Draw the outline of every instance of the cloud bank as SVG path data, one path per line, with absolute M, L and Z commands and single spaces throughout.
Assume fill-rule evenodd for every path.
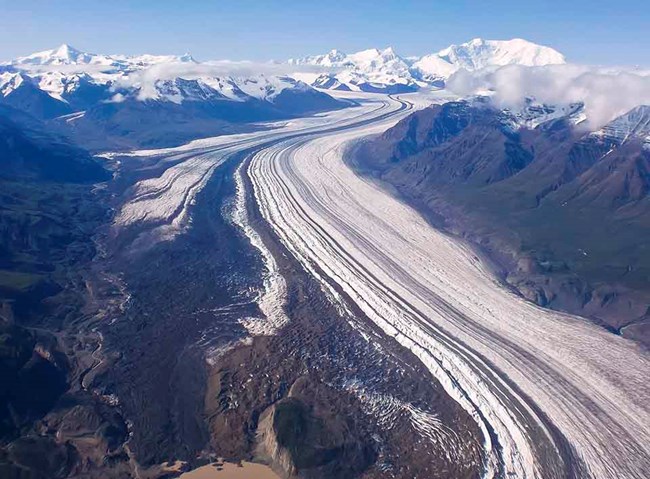
M 322 67 L 290 65 L 286 63 L 238 61 L 221 60 L 201 63 L 175 62 L 155 64 L 146 68 L 131 72 L 126 76 L 118 77 L 113 87 L 116 91 L 121 88 L 139 87 L 141 98 L 155 97 L 157 81 L 172 80 L 178 78 L 190 80 L 219 77 L 249 78 L 262 76 L 292 76 L 299 73 L 318 73 L 323 71 Z
M 287 63 L 275 62 L 264 62 L 217 60 L 199 63 L 174 61 L 156 63 L 140 68 L 136 66 L 126 64 L 124 72 L 132 76 L 144 74 L 149 77 L 157 77 L 161 79 L 171 79 L 179 77 L 190 79 L 211 76 L 230 76 L 243 77 L 265 75 L 289 75 L 295 73 L 319 73 L 335 70 L 331 68 L 326 69 L 320 66 L 308 65 L 291 65 Z M 93 64 L 34 65 L 0 65 L 0 67 L 13 71 L 24 71 L 29 73 L 40 74 L 51 72 L 58 72 L 66 74 L 82 73 L 95 74 L 118 74 L 120 70 L 109 65 Z
M 156 82 L 179 78 L 190 80 L 219 77 L 248 78 L 263 76 L 292 76 L 302 74 L 317 74 L 332 70 L 320 66 L 306 65 L 291 65 L 287 63 L 218 60 L 199 63 L 175 61 L 156 63 L 143 67 L 131 65 L 126 65 L 122 71 L 111 66 L 94 64 L 64 65 L 31 65 L 7 66 L 13 70 L 21 70 L 31 74 L 41 74 L 51 72 L 58 72 L 64 74 L 86 73 L 94 77 L 113 81 L 112 88 L 117 94 L 109 101 L 118 103 L 124 100 L 124 96 L 119 93 L 119 89 L 140 88 L 142 98 L 156 97 Z
M 532 97 L 538 102 L 558 105 L 579 102 L 583 102 L 587 119 L 587 128 L 597 129 L 613 119 L 639 105 L 650 104 L 650 72 L 639 70 L 618 70 L 566 64 L 535 67 L 511 65 L 493 69 L 486 69 L 473 72 L 462 70 L 454 74 L 447 82 L 447 89 L 461 96 L 489 93 L 498 107 L 516 108 L 521 107 L 526 97 Z
M 140 75 L 146 78 L 155 78 L 161 80 L 165 80 L 177 78 L 194 79 L 205 77 L 250 77 L 262 75 L 273 76 L 289 75 L 300 72 L 305 73 L 317 73 L 323 71 L 322 67 L 306 66 L 297 66 L 284 63 L 237 61 L 222 60 L 202 63 L 192 63 L 180 62 L 156 64 L 142 70 L 136 71 L 130 76 Z

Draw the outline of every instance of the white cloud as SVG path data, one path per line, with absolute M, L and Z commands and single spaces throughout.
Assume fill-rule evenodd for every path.
M 334 70 L 330 68 L 326 70 L 322 66 L 304 65 L 291 65 L 287 63 L 218 60 L 199 63 L 175 61 L 167 61 L 144 67 L 128 66 L 123 71 L 115 70 L 111 66 L 91 64 L 57 65 L 22 65 L 15 67 L 28 73 L 38 75 L 50 72 L 59 72 L 65 74 L 86 73 L 103 82 L 112 81 L 112 89 L 116 92 L 123 88 L 140 88 L 139 99 L 156 97 L 155 83 L 160 80 L 172 80 L 176 78 L 182 78 L 188 80 L 213 77 L 229 77 L 242 78 L 257 77 L 261 75 L 270 76 L 298 76 L 306 74 L 315 74 Z M 109 102 L 124 102 L 124 96 L 116 95 Z
M 163 63 L 154 65 L 135 73 L 141 73 L 143 76 L 165 80 L 179 77 L 187 79 L 195 79 L 203 77 L 218 77 L 222 76 L 245 77 L 263 75 L 289 75 L 298 71 L 312 71 L 323 70 L 319 67 L 291 65 L 284 63 L 237 61 L 221 60 L 202 63 Z
M 117 79 L 114 88 L 140 87 L 140 98 L 156 97 L 155 83 L 160 80 L 172 80 L 176 78 L 182 78 L 188 80 L 193 80 L 201 78 L 222 77 L 248 78 L 262 75 L 269 76 L 292 76 L 297 73 L 315 73 L 323 71 L 322 67 L 314 66 L 298 66 L 285 63 L 237 61 L 222 60 L 202 63 L 173 62 L 156 64 L 141 70 L 137 70 Z
M 109 100 L 106 101 L 106 103 L 121 103 L 125 101 L 126 99 L 126 97 L 121 93 L 116 93 L 116 94 L 112 96 Z
M 501 107 L 515 108 L 521 106 L 526 97 L 531 97 L 540 102 L 551 104 L 566 104 L 576 102 L 584 102 L 587 119 L 587 126 L 591 129 L 596 129 L 622 114 L 639 105 L 650 104 L 650 72 L 641 70 L 618 70 L 567 64 L 532 67 L 513 65 L 470 72 L 462 70 L 453 75 L 447 82 L 447 88 L 453 92 L 463 96 L 490 92 L 495 103 Z

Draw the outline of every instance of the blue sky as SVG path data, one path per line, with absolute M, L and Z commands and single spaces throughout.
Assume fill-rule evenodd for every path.
M 477 37 L 500 39 L 519 37 L 554 47 L 566 55 L 570 61 L 589 64 L 650 66 L 650 2 L 641 0 L 558 0 L 528 2 L 499 0 L 485 1 L 371 1 L 363 0 L 273 1 L 242 0 L 236 1 L 142 0 L 138 1 L 0 0 L 0 61 L 68 43 L 82 50 L 103 53 L 191 53 L 198 59 L 264 60 L 285 58 L 325 52 L 332 48 L 348 51 L 392 45 L 401 55 L 420 55 Z

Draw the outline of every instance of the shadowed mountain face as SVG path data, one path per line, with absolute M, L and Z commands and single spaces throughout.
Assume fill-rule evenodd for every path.
M 101 206 L 91 203 L 90 192 L 91 184 L 107 180 L 112 176 L 85 151 L 44 130 L 41 122 L 8 107 L 0 107 L 0 302 L 12 310 L 28 316 L 41 308 L 40 301 L 62 289 L 57 277 L 68 266 L 88 254 L 90 248 L 82 247 L 66 251 L 69 246 L 79 241 L 86 242 L 90 233 L 84 228 L 103 214 Z
M 14 74 L 11 80 L 12 84 L 12 88 L 10 93 L 6 91 L 0 96 L 0 105 L 15 108 L 39 119 L 44 120 L 53 118 L 70 113 L 74 110 L 69 105 L 62 101 L 54 98 L 34 84 L 28 76 L 20 74 Z
M 159 100 L 141 101 L 132 97 L 118 103 L 97 103 L 77 117 L 63 117 L 51 122 L 55 130 L 74 139 L 77 143 L 92 150 L 166 147 L 182 144 L 197 138 L 211 137 L 234 132 L 249 131 L 255 127 L 248 123 L 291 118 L 319 111 L 342 108 L 344 104 L 325 94 L 312 89 L 298 92 L 285 88 L 271 102 L 249 97 L 241 101 L 232 101 L 219 95 L 215 91 L 213 96 L 185 100 L 181 103 Z
M 52 181 L 71 183 L 91 183 L 106 180 L 111 176 L 85 151 L 46 131 L 44 125 L 13 108 L 0 106 L 0 178 L 9 180 Z
M 92 251 L 87 228 L 103 216 L 103 206 L 93 203 L 90 193 L 92 184 L 110 179 L 111 175 L 85 151 L 46 131 L 39 121 L 8 107 L 0 107 L 0 305 L 24 319 L 44 312 L 41 300 L 61 290 L 66 282 L 66 269 L 81 258 L 88 258 Z
M 448 229 L 481 244 L 507 271 L 506 280 L 528 298 L 542 305 L 588 316 L 614 331 L 650 344 L 650 259 L 645 242 L 638 240 L 650 235 L 650 150 L 648 146 L 650 107 L 639 107 L 618 118 L 597 132 L 588 133 L 575 126 L 571 113 L 529 127 L 518 115 L 479 103 L 454 102 L 431 107 L 413 114 L 379 137 L 360 146 L 357 157 L 359 167 L 377 174 L 436 221 L 442 221 Z

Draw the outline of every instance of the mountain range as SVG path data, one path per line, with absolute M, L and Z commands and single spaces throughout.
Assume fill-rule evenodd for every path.
M 474 253 L 459 256 L 453 267 L 492 267 L 510 291 L 542 306 L 581 315 L 619 335 L 650 347 L 650 255 L 645 240 L 650 234 L 650 106 L 640 104 L 596 129 L 589 121 L 590 103 L 574 100 L 551 105 L 530 97 L 505 108 L 494 91 L 460 98 L 442 91 L 457 72 L 497 69 L 508 64 L 529 67 L 566 63 L 562 53 L 521 39 L 502 41 L 476 39 L 419 57 L 403 57 L 390 47 L 347 54 L 340 51 L 264 65 L 196 61 L 191 55 L 111 55 L 88 53 L 67 45 L 0 63 L 0 377 L 0 478 L 167 478 L 216 458 L 259 458 L 259 451 L 294 477 L 479 477 L 483 439 L 507 451 L 509 439 L 497 428 L 482 429 L 418 359 L 419 353 L 399 349 L 399 337 L 425 339 L 430 330 L 381 331 L 369 316 L 406 317 L 432 299 L 432 313 L 454 316 L 469 333 L 474 310 L 488 309 L 500 331 L 488 343 L 526 360 L 526 343 L 496 341 L 513 324 L 532 345 L 534 324 L 509 322 L 520 309 L 499 308 L 452 298 L 471 297 L 465 277 L 446 290 L 450 275 L 426 276 L 442 286 L 407 281 L 408 258 L 397 251 L 422 244 L 418 258 L 438 260 L 435 241 L 405 242 L 391 251 L 383 233 L 406 237 L 426 230 L 402 228 L 396 213 L 377 216 L 365 226 L 328 214 L 340 235 L 331 236 L 307 209 L 324 210 L 352 197 L 357 188 L 337 189 L 354 176 L 333 176 L 318 183 L 290 182 L 291 164 L 301 162 L 313 178 L 350 136 L 382 131 L 345 149 L 350 166 L 391 191 L 437 227 L 471 243 Z M 317 277 L 318 262 L 301 264 L 280 237 L 262 201 L 267 195 L 287 224 L 314 223 L 294 232 L 303 244 L 329 247 L 369 281 L 340 291 L 385 291 L 387 303 L 369 301 L 367 309 L 340 308 Z M 270 293 L 276 287 L 289 323 L 278 334 L 265 332 L 250 341 L 246 324 L 267 313 L 256 293 L 262 284 Z M 476 350 L 477 372 L 490 374 L 494 357 Z M 360 196 L 354 202 L 366 216 L 368 204 L 390 205 L 380 196 Z M 279 179 L 265 194 L 260 165 Z M 503 405 L 522 393 L 508 378 Z M 305 115 L 351 107 L 347 113 L 304 120 Z M 459 391 L 468 402 L 489 403 L 490 397 Z M 460 367 L 450 352 L 443 369 L 453 375 Z M 154 148 L 179 145 L 200 137 L 207 140 L 168 151 Z M 400 281 L 395 289 L 381 279 L 384 271 Z M 326 276 L 356 275 L 347 265 Z M 137 221 L 119 222 L 124 211 L 136 212 Z M 159 233 L 180 224 L 182 235 Z M 413 303 L 399 289 L 417 291 Z M 346 249 L 345 242 L 360 246 L 359 253 Z M 387 99 L 385 94 L 423 92 Z M 541 437 L 532 421 L 531 440 Z M 590 406 L 591 395 L 575 399 Z
M 496 107 L 489 97 L 475 97 L 433 106 L 415 113 L 360 150 L 361 163 L 456 232 L 474 238 L 503 259 L 509 282 L 531 299 L 543 305 L 590 316 L 614 330 L 643 337 L 648 320 L 647 303 L 650 265 L 638 238 L 650 234 L 648 202 L 650 187 L 650 115 L 647 106 L 642 105 L 590 132 L 585 107 L 581 102 L 558 105 L 541 104 L 529 97 L 519 108 Z M 59 170 L 51 166 L 65 164 L 77 182 L 103 175 L 82 148 L 97 151 L 169 146 L 199 138 L 263 127 L 256 122 L 289 118 L 350 106 L 329 90 L 389 93 L 442 88 L 454 72 L 496 68 L 506 65 L 536 66 L 565 63 L 562 53 L 521 39 L 498 41 L 476 39 L 420 57 L 401 57 L 391 48 L 346 54 L 334 49 L 326 54 L 290 60 L 276 69 L 284 74 L 226 74 L 213 63 L 200 63 L 191 56 L 105 55 L 82 52 L 67 45 L 12 60 L 0 65 L 0 128 L 4 132 L 5 173 L 20 180 L 53 179 Z
M 199 63 L 190 55 L 108 55 L 83 52 L 65 44 L 55 49 L 39 52 L 0 64 L 0 103 L 24 111 L 39 120 L 48 122 L 53 129 L 92 150 L 171 146 L 197 138 L 250 128 L 250 123 L 281 119 L 349 106 L 327 94 L 327 89 L 387 93 L 409 92 L 422 88 L 441 88 L 452 74 L 460 69 L 472 70 L 508 64 L 537 65 L 564 63 L 564 57 L 555 50 L 519 39 L 500 41 L 475 39 L 422 57 L 401 57 L 392 48 L 367 50 L 351 54 L 333 50 L 327 54 L 290 60 L 284 64 L 268 65 L 287 72 L 275 75 L 231 73 L 225 75 L 223 65 L 217 67 L 214 62 Z
M 189 53 L 181 56 L 167 55 L 142 55 L 138 56 L 116 55 L 106 55 L 82 52 L 67 44 L 63 44 L 57 48 L 34 53 L 30 55 L 14 59 L 7 63 L 17 66 L 23 66 L 32 65 L 36 66 L 51 65 L 94 65 L 104 67 L 109 67 L 121 70 L 132 70 L 161 63 L 180 62 L 197 63 Z
M 217 76 L 212 74 L 209 66 L 198 64 L 190 55 L 176 56 L 134 56 L 93 54 L 79 51 L 67 45 L 16 59 L 0 66 L 0 104 L 15 108 L 49 124 L 51 128 L 91 150 L 120 149 L 177 145 L 196 138 L 249 129 L 252 122 L 284 119 L 349 106 L 300 81 L 284 75 Z M 191 71 L 193 66 L 200 70 Z
M 299 76 L 314 86 L 329 89 L 392 93 L 402 93 L 424 87 L 433 87 L 442 88 L 448 78 L 460 69 L 471 71 L 489 67 L 510 65 L 539 66 L 554 64 L 564 64 L 566 61 L 563 55 L 552 48 L 535 44 L 522 39 L 515 39 L 503 41 L 493 40 L 484 40 L 478 38 L 459 45 L 452 45 L 436 53 L 428 54 L 421 57 L 401 57 L 392 48 L 366 50 L 351 54 L 346 54 L 334 49 L 326 54 L 289 60 L 290 65 L 309 65 L 323 68 L 326 71 L 318 75 L 311 74 Z

